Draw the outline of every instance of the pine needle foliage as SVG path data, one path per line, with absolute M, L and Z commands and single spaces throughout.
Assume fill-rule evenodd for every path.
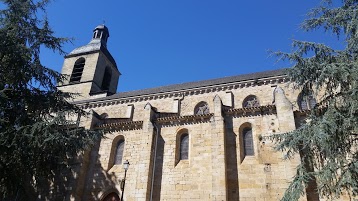
M 316 105 L 307 116 L 306 123 L 292 132 L 272 136 L 277 142 L 276 149 L 285 152 L 288 159 L 298 153 L 301 157 L 301 163 L 297 168 L 297 172 L 282 199 L 284 201 L 298 200 L 303 195 L 310 182 L 316 183 L 316 190 L 320 198 L 334 200 L 345 194 L 351 197 L 358 196 L 358 90 L 358 0 L 347 0 L 337 1 L 323 0 L 318 8 L 311 9 L 301 27 L 305 31 L 323 30 L 336 35 L 337 39 L 344 43 L 344 48 L 337 50 L 323 44 L 304 41 L 293 41 L 293 49 L 292 53 L 279 52 L 275 53 L 279 58 L 293 62 L 294 66 L 288 72 L 294 86 L 299 89 L 305 94 L 313 94 L 319 98 Z
M 66 101 L 71 98 L 71 94 L 61 92 L 56 88 L 56 84 L 62 81 L 65 77 L 59 73 L 41 64 L 40 57 L 40 49 L 44 47 L 63 54 L 62 45 L 69 39 L 56 37 L 50 27 L 46 15 L 45 6 L 50 2 L 46 0 L 1 0 L 1 2 L 6 7 L 0 11 L 0 133 L 0 200 L 20 200 L 21 196 L 27 200 L 38 197 L 41 191 L 50 189 L 55 190 L 54 180 L 62 173 L 71 168 L 71 159 L 75 158 L 79 152 L 86 149 L 103 135 L 98 132 L 86 130 L 78 126 L 77 121 L 71 121 L 69 117 L 75 117 L 88 115 L 84 111 Z

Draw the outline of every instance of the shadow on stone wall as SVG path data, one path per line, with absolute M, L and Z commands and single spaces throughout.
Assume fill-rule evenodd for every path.
M 239 200 L 239 187 L 238 174 L 237 153 L 237 136 L 233 130 L 233 121 L 232 117 L 228 118 L 225 118 L 226 124 L 226 154 L 225 158 L 227 159 L 226 162 L 227 188 L 228 200 Z
M 11 195 L 7 198 L 1 201 L 26 201 L 55 200 L 70 200 L 70 196 L 68 192 L 71 188 L 69 187 L 74 175 L 71 172 L 71 168 L 58 167 L 58 169 L 54 170 L 52 175 L 48 175 L 44 176 L 40 179 L 28 178 L 22 178 L 22 185 L 19 185 L 15 195 Z M 35 184 L 37 186 L 34 188 Z
M 70 201 L 71 199 L 78 200 L 87 200 L 85 201 L 97 200 L 112 192 L 117 193 L 120 197 L 120 191 L 115 188 L 120 182 L 118 177 L 113 173 L 115 172 L 109 173 L 101 165 L 98 152 L 100 143 L 98 142 L 91 150 L 84 154 L 82 154 L 72 161 L 72 165 L 69 171 L 64 169 L 56 174 L 56 176 L 52 182 L 48 181 L 44 182 L 42 186 L 47 186 L 47 188 L 43 188 L 40 196 L 38 196 L 36 200 Z M 30 200 L 26 196 L 24 200 Z
M 98 200 L 98 195 L 99 191 L 93 193 L 85 196 L 84 192 L 88 192 L 94 189 L 106 189 L 110 186 L 115 186 L 115 182 L 117 179 L 114 174 L 108 174 L 99 164 L 98 155 L 94 149 L 86 154 L 80 154 L 77 158 L 70 159 L 70 167 L 59 167 L 55 170 L 54 170 L 52 175 L 42 176 L 42 180 L 36 178 L 37 188 L 33 188 L 33 178 L 23 178 L 24 184 L 23 186 L 19 186 L 15 195 L 12 195 L 2 201 L 40 201 L 44 200 L 59 201 L 69 201 L 74 198 L 74 200 Z M 89 157 L 96 158 L 96 162 L 90 162 Z M 93 170 L 100 170 L 94 177 Z M 88 169 L 91 173 L 87 172 Z M 90 176 L 87 179 L 86 176 Z
M 106 194 L 113 193 L 120 195 L 119 189 L 116 189 L 116 185 L 120 184 L 119 178 L 113 172 L 109 173 L 102 166 L 99 160 L 99 147 L 100 141 L 90 150 L 83 154 L 79 154 L 79 156 L 71 161 L 71 168 L 66 168 L 58 169 L 53 178 L 49 177 L 37 182 L 41 182 L 41 189 L 37 189 L 39 192 L 30 191 L 31 188 L 24 188 L 20 189 L 18 195 L 8 200 L 27 201 L 37 201 L 46 200 L 57 201 L 84 200 L 89 201 L 103 199 Z
M 158 137 L 157 152 L 155 170 L 154 180 L 153 197 L 152 201 L 159 201 L 161 197 L 161 187 L 162 183 L 163 167 L 164 150 L 165 142 L 162 136 L 160 134 Z
M 103 199 L 106 194 L 113 193 L 117 193 L 120 197 L 120 189 L 116 189 L 116 185 L 120 184 L 120 179 L 123 179 L 117 177 L 114 172 L 109 173 L 108 170 L 104 169 L 99 160 L 100 156 L 99 151 L 99 146 L 100 142 L 98 142 L 93 148 L 90 153 L 88 157 L 87 168 L 83 167 L 84 172 L 86 172 L 84 176 L 82 181 L 78 180 L 78 184 L 82 185 L 84 189 L 78 189 L 77 195 L 81 196 L 80 200 L 86 200 L 86 201 Z

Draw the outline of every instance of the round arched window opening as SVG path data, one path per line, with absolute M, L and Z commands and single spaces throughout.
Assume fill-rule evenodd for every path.
M 308 110 L 312 110 L 315 106 L 316 104 L 316 100 L 312 94 L 312 93 L 307 94 L 307 95 L 302 92 L 301 92 L 298 97 L 297 101 L 299 108 L 300 111 Z
M 252 132 L 252 128 L 244 128 L 242 133 L 243 137 L 244 152 L 244 156 L 253 156 L 254 154 L 253 137 Z
M 194 109 L 194 114 L 197 115 L 209 114 L 210 112 L 208 104 L 206 102 L 202 101 L 203 102 L 198 103 Z
M 75 62 L 74 66 L 70 79 L 70 83 L 75 83 L 80 82 L 84 68 L 85 64 L 85 59 L 82 57 L 80 58 Z
M 123 154 L 125 142 L 124 139 L 120 139 L 117 144 L 116 149 L 114 161 L 115 166 L 116 165 L 121 165 L 122 163 Z
M 180 136 L 180 155 L 179 159 L 182 160 L 186 160 L 188 159 L 189 145 L 189 135 L 186 133 L 185 133 Z
M 243 108 L 247 108 L 258 107 L 260 106 L 259 102 L 256 96 L 252 95 L 250 95 L 246 97 L 243 102 Z
M 101 85 L 102 90 L 109 90 L 112 76 L 112 69 L 111 71 L 110 67 L 107 66 L 105 70 L 105 71 L 102 82 L 102 87 Z

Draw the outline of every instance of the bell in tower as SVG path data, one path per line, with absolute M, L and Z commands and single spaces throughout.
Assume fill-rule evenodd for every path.
M 94 29 L 91 41 L 86 45 L 76 48 L 67 55 L 66 54 L 62 70 L 62 74 L 69 76 L 63 83 L 59 83 L 58 88 L 63 91 L 78 94 L 75 98 L 75 100 L 80 100 L 107 96 L 116 93 L 118 80 L 120 75 L 115 61 L 107 48 L 107 43 L 109 36 L 108 28 L 104 25 L 99 25 Z

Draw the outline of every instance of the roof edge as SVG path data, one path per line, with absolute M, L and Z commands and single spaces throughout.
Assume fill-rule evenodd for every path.
M 169 97 L 180 97 L 184 94 L 189 94 L 206 93 L 215 91 L 230 90 L 234 88 L 245 87 L 253 86 L 263 84 L 270 84 L 284 82 L 288 82 L 287 75 L 287 68 L 283 68 L 274 70 L 245 74 L 234 76 L 212 79 L 186 83 L 169 85 L 152 88 L 145 89 L 125 92 L 121 92 L 105 97 L 95 99 L 81 100 L 73 103 L 80 105 L 84 105 L 100 103 L 111 102 L 111 104 L 120 103 L 133 102 L 144 100 L 150 100 L 158 98 Z

